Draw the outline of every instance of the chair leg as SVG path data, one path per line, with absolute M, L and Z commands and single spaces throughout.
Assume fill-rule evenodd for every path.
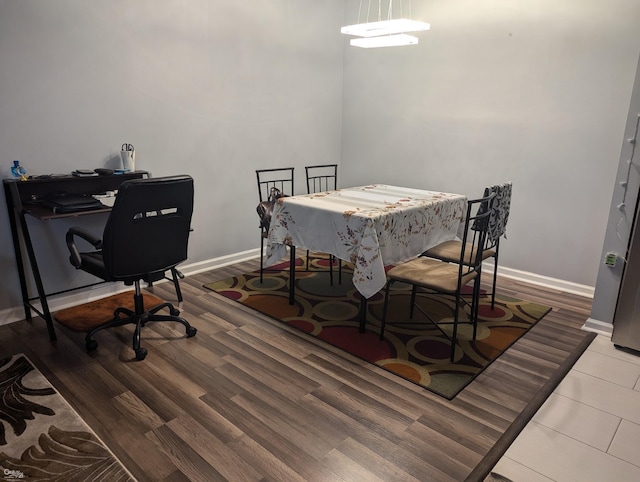
M 264 258 L 263 260 L 264 254 L 263 255 L 264 249 L 264 239 L 261 235 L 260 257 L 260 282 L 262 285 L 263 279 L 263 268 Z
M 388 306 L 390 287 L 393 281 L 389 280 L 386 285 L 384 302 L 383 309 L 380 331 L 380 340 L 384 340 L 384 333 L 386 322 Z
M 413 320 L 414 311 L 416 300 L 417 290 L 417 286 L 413 284 L 412 289 L 410 301 L 410 313 L 409 318 Z
M 470 315 L 473 318 L 471 319 L 473 326 L 473 339 L 475 340 L 477 336 L 477 329 L 479 308 L 480 292 L 480 272 L 474 283 L 472 295 L 472 301 Z
M 330 286 L 334 286 L 334 272 L 333 270 L 336 258 L 331 254 L 329 254 L 329 270 L 330 282 Z M 338 260 L 339 266 L 339 282 L 341 285 L 342 277 L 341 264 L 341 260 Z M 310 253 L 307 249 L 307 255 L 306 270 L 308 271 L 310 270 L 309 263 L 309 259 Z
M 450 361 L 453 362 L 455 357 L 455 351 L 457 339 L 457 333 L 459 317 L 459 306 L 461 299 L 459 291 L 456 295 L 454 314 L 453 330 L 452 333 L 451 342 Z
M 366 329 L 366 316 L 367 312 L 368 300 L 364 296 L 360 295 L 359 312 L 359 333 L 365 333 Z
M 135 318 L 135 313 L 132 317 L 128 316 L 123 318 L 115 318 L 96 327 L 89 331 L 85 337 L 85 342 L 87 351 L 92 351 L 97 347 L 97 343 L 93 340 L 93 336 L 100 331 L 110 328 L 121 326 L 132 323 Z
M 127 317 L 130 317 L 135 316 L 135 312 L 127 308 L 122 307 L 118 307 L 114 312 L 114 319 L 119 318 L 121 314 L 123 314 Z
M 146 317 L 140 317 L 137 322 L 133 337 L 133 349 L 135 353 L 137 360 L 142 360 L 146 357 L 147 353 L 146 348 L 141 348 L 140 345 L 141 333 L 141 329 L 146 323 Z
M 329 266 L 330 282 L 330 286 L 333 286 L 333 267 L 334 259 L 333 255 L 330 254 L 329 257 Z
M 166 302 L 156 306 L 149 310 L 148 309 L 149 314 L 155 314 L 162 309 L 167 308 L 168 308 L 171 315 L 173 316 L 177 316 L 180 314 L 180 310 L 174 307 L 171 303 Z
M 496 244 L 496 246 L 494 258 L 494 264 L 493 281 L 492 288 L 491 307 L 492 311 L 494 309 L 495 301 L 496 290 L 497 278 L 498 263 L 499 247 L 499 239 Z
M 183 300 L 183 298 L 179 282 L 179 279 L 184 279 L 184 275 L 179 271 L 175 268 L 172 268 L 171 273 L 172 271 L 172 277 L 176 292 L 178 302 L 181 303 Z
M 289 281 L 290 284 L 289 289 L 289 304 L 293 306 L 295 299 L 295 251 L 296 249 L 294 245 L 289 246 L 290 252 L 290 262 L 289 268 L 290 272 Z
M 497 274 L 498 262 L 497 251 L 496 253 L 494 265 L 493 280 L 492 285 L 491 304 L 491 308 L 493 311 L 495 304 L 496 287 L 497 281 Z

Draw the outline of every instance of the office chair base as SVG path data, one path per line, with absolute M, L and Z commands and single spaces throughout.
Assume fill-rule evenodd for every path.
M 87 339 L 85 342 L 85 344 L 87 352 L 90 352 L 95 350 L 96 349 L 97 349 L 98 344 L 95 340 L 91 339 Z
M 112 320 L 92 329 L 85 337 L 85 345 L 87 352 L 91 352 L 97 349 L 98 343 L 92 338 L 96 333 L 104 329 L 131 324 L 135 324 L 136 326 L 133 337 L 133 348 L 137 360 L 144 360 L 148 352 L 146 348 L 140 347 L 140 334 L 141 330 L 148 322 L 159 321 L 169 321 L 181 323 L 185 328 L 185 332 L 188 339 L 196 335 L 197 329 L 189 324 L 184 318 L 179 317 L 180 311 L 174 307 L 169 303 L 163 303 L 147 311 L 141 313 L 137 313 L 122 307 L 116 309 Z M 160 315 L 156 312 L 167 307 L 172 315 Z M 120 317 L 123 313 L 125 317 Z

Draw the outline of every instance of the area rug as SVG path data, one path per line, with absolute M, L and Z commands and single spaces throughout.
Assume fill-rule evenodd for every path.
M 130 481 L 135 480 L 64 399 L 22 353 L 0 360 L 0 480 L 77 481 Z
M 134 311 L 134 291 L 127 291 L 86 303 L 61 310 L 53 314 L 55 320 L 61 324 L 72 330 L 82 332 L 87 332 L 93 328 L 113 319 L 115 309 L 119 307 L 124 307 Z M 143 293 L 143 300 L 145 307 L 152 307 L 162 303 L 164 301 L 151 293 Z
M 319 270 L 303 271 L 304 260 L 297 259 L 295 305 L 288 305 L 288 286 L 289 274 L 286 266 L 266 271 L 261 285 L 258 271 L 204 285 L 209 289 L 254 309 L 406 379 L 448 399 L 453 398 L 494 360 L 549 312 L 550 307 L 497 294 L 494 310 L 490 308 L 490 297 L 481 297 L 477 338 L 473 340 L 471 324 L 459 324 L 457 345 L 454 362 L 449 362 L 450 342 L 436 327 L 427 323 L 425 317 L 417 310 L 410 323 L 396 326 L 392 323 L 409 321 L 410 286 L 395 283 L 391 293 L 384 340 L 378 339 L 383 303 L 383 291 L 367 301 L 366 333 L 359 333 L 358 319 L 360 296 L 351 281 L 351 271 L 348 265 L 343 265 L 342 283 L 330 286 L 328 273 Z M 420 295 L 419 303 L 434 318 L 442 322 L 450 321 L 453 316 L 453 299 L 432 295 Z M 444 332 L 450 332 L 451 325 L 443 325 Z

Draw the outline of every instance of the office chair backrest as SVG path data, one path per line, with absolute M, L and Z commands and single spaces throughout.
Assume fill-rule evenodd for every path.
M 337 164 L 328 164 L 324 165 L 305 166 L 306 173 L 307 191 L 308 194 L 333 190 L 337 189 Z
M 267 201 L 271 192 L 271 188 L 275 188 L 281 191 L 282 193 L 290 196 L 294 194 L 294 170 L 293 166 L 288 168 L 277 168 L 256 170 L 259 198 L 259 202 Z
M 128 180 L 120 186 L 116 199 L 103 233 L 103 257 L 106 271 L 113 279 L 125 281 L 139 279 L 147 281 L 155 281 L 162 278 L 165 272 L 186 259 L 188 240 L 193 209 L 194 193 L 193 179 L 188 175 L 157 178 Z

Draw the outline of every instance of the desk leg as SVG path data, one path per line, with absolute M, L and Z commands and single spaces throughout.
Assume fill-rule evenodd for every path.
M 364 333 L 365 331 L 366 320 L 367 304 L 367 299 L 360 295 L 359 321 L 359 333 Z
M 18 231 L 15 210 L 11 208 L 9 210 L 9 217 L 15 256 L 19 277 L 21 291 L 23 303 L 23 307 L 25 312 L 25 319 L 31 321 L 32 317 L 31 314 L 31 310 L 28 303 L 29 297 L 26 280 L 26 276 L 24 266 L 24 259 L 22 253 Z M 7 202 L 9 202 L 9 198 L 7 195 Z
M 51 314 L 49 310 L 46 294 L 43 286 L 33 247 L 29 233 L 27 223 L 24 214 L 20 214 L 20 219 L 23 236 L 37 289 L 42 308 L 42 314 L 46 323 L 49 335 L 51 341 L 56 341 L 56 337 Z
M 295 250 L 295 246 L 290 246 L 290 275 L 289 298 L 289 304 L 292 305 L 294 304 L 295 292 L 295 263 L 296 259 Z

